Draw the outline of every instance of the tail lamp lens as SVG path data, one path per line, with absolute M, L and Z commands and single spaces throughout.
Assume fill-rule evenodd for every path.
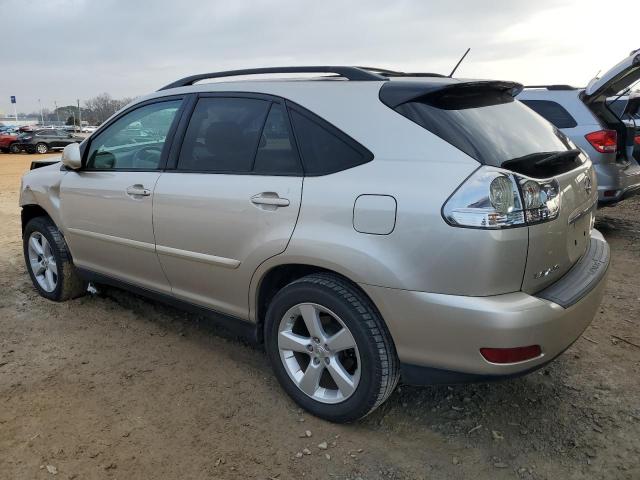
M 523 177 L 495 167 L 484 166 L 477 170 L 450 198 L 443 207 L 443 216 L 449 225 L 489 229 L 496 229 L 520 226 L 551 220 L 558 216 L 560 203 L 559 186 L 555 179 L 540 180 Z
M 636 135 L 638 136 L 635 136 L 635 144 L 640 145 L 640 135 Z
M 601 153 L 615 153 L 617 150 L 617 132 L 614 130 L 600 130 L 584 135 L 587 140 L 593 147 L 597 151 Z
M 539 357 L 542 353 L 540 345 L 530 345 L 530 346 L 510 348 L 481 348 L 480 351 L 481 355 L 488 361 L 492 363 L 503 364 L 517 363 Z
M 511 182 L 506 176 L 498 176 L 491 181 L 489 191 L 489 195 L 490 203 L 497 212 L 503 214 L 507 214 L 514 209 L 515 204 L 514 200 L 513 189 Z

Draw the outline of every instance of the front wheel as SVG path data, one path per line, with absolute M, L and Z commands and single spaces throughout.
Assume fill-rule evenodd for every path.
M 71 256 L 65 241 L 57 227 L 46 217 L 36 217 L 28 222 L 23 233 L 23 248 L 26 265 L 33 284 L 41 296 L 54 301 L 62 301 L 81 296 L 86 289 L 86 284 L 79 278 L 72 261 Z
M 9 152 L 13 154 L 17 154 L 21 152 L 21 148 L 17 144 L 13 143 L 15 144 L 11 144 L 9 148 Z
M 49 148 L 47 144 L 43 143 L 38 143 L 35 148 L 35 151 L 40 154 L 46 154 L 49 150 Z
M 287 393 L 301 406 L 316 416 L 338 423 L 350 422 L 365 416 L 382 404 L 394 390 L 399 378 L 399 363 L 391 337 L 381 317 L 369 299 L 351 283 L 334 274 L 312 274 L 291 283 L 278 292 L 268 307 L 265 325 L 265 342 L 268 356 L 280 383 Z

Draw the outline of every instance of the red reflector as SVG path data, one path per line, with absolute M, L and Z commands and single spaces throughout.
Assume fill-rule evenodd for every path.
M 640 135 L 636 136 L 635 137 L 635 143 L 639 145 L 640 145 Z
M 616 190 L 609 190 L 604 192 L 604 197 L 615 197 L 617 192 Z
M 585 135 L 585 137 L 596 150 L 601 153 L 614 153 L 617 149 L 617 132 L 614 130 L 600 130 Z
M 480 352 L 485 359 L 489 362 L 503 364 L 520 362 L 534 358 L 541 355 L 541 347 L 538 345 L 531 345 L 531 346 L 508 348 L 481 348 Z

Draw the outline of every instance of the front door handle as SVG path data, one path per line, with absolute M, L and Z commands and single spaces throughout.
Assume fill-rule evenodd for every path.
M 126 191 L 127 195 L 134 196 L 150 196 L 151 194 L 151 190 L 144 187 L 143 185 L 139 184 L 134 184 L 134 185 L 127 187 Z
M 288 199 L 279 197 L 277 193 L 273 192 L 264 192 L 259 194 L 258 194 L 251 197 L 251 202 L 256 205 L 260 206 L 264 206 L 268 208 L 273 209 L 280 207 L 285 207 L 290 205 L 290 201 Z

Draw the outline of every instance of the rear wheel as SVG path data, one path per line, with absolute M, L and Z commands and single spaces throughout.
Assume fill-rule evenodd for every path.
M 43 143 L 38 143 L 35 147 L 35 151 L 40 154 L 46 154 L 49 150 L 49 148 L 47 144 Z
M 25 228 L 23 236 L 23 248 L 26 265 L 34 286 L 43 297 L 56 301 L 63 301 L 82 295 L 86 289 L 86 285 L 79 277 L 73 264 L 67 245 L 57 227 L 46 217 L 36 217 L 28 222 Z
M 399 364 L 391 337 L 381 317 L 369 299 L 351 283 L 334 274 L 314 274 L 302 278 L 284 287 L 274 298 L 268 308 L 265 326 L 265 342 L 268 355 L 278 379 L 285 391 L 300 405 L 313 414 L 330 421 L 343 423 L 356 420 L 368 414 L 384 402 L 393 391 L 399 378 Z
M 11 144 L 9 148 L 9 152 L 13 154 L 17 154 L 20 153 L 21 150 L 17 143 L 13 143 L 15 144 Z

